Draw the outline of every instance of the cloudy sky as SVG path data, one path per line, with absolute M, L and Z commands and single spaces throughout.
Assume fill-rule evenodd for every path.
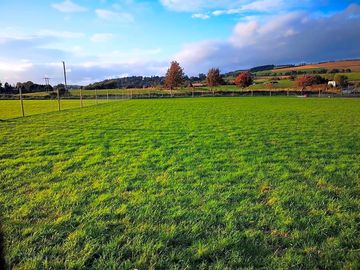
M 54 0 L 50 1 L 0 0 L 0 81 L 13 83 L 30 80 L 41 83 L 45 76 L 50 77 L 52 85 L 62 81 L 62 60 L 66 61 L 70 84 L 86 84 L 103 79 L 131 75 L 163 75 L 171 60 L 179 61 L 188 75 L 195 75 L 201 72 L 206 73 L 210 67 L 219 67 L 223 72 L 267 64 L 282 64 L 360 58 L 360 0 L 217 0 Z

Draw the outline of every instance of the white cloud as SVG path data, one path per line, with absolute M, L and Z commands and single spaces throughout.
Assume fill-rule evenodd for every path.
M 83 33 L 77 32 L 63 31 L 45 30 L 40 30 L 38 33 L 39 36 L 53 37 L 57 38 L 70 39 L 80 38 L 85 36 L 85 34 Z
M 112 40 L 114 38 L 114 34 L 110 33 L 95 33 L 97 34 L 93 34 L 90 39 L 93 42 L 106 42 Z
M 161 3 L 167 8 L 171 10 L 178 11 L 190 12 L 194 12 L 209 8 L 213 8 L 226 6 L 226 5 L 230 4 L 231 1 L 225 0 L 221 1 L 215 0 L 160 0 Z
M 242 10 L 255 11 L 263 11 L 261 12 L 267 11 L 271 11 L 284 5 L 284 1 L 282 0 L 262 0 L 258 1 L 255 1 L 250 3 L 243 6 L 242 5 Z
M 358 15 L 360 11 L 360 5 L 352 5 L 345 10 L 335 13 L 330 16 L 318 16 L 314 17 L 301 12 L 290 13 L 269 17 L 264 21 L 254 19 L 238 23 L 234 28 L 233 34 L 226 41 L 212 40 L 204 41 L 185 45 L 184 47 L 175 57 L 184 67 L 187 72 L 191 75 L 215 66 L 227 71 L 267 64 L 284 64 L 304 62 L 313 62 L 338 59 L 360 58 L 360 19 Z
M 192 18 L 198 19 L 202 19 L 205 20 L 210 18 L 210 16 L 206 14 L 200 13 L 196 13 L 192 15 Z
M 28 70 L 33 67 L 33 63 L 32 63 L 28 60 L 19 60 L 21 61 L 13 62 L 6 62 L 0 61 L 0 71 L 7 72 L 22 72 Z
M 218 16 L 222 15 L 227 14 L 225 15 L 239 14 L 250 11 L 254 12 L 272 12 L 277 9 L 282 8 L 280 7 L 285 6 L 283 0 L 258 0 L 260 1 L 256 1 L 246 4 L 245 4 L 238 8 L 234 8 L 218 10 L 214 10 L 211 15 Z
M 61 12 L 71 13 L 76 12 L 84 12 L 88 9 L 75 3 L 70 0 L 65 0 L 65 1 L 60 3 L 56 3 L 52 4 L 52 7 L 56 9 Z
M 216 0 L 160 0 L 163 6 L 169 9 L 174 11 L 185 12 L 197 12 L 207 10 L 213 10 L 213 15 L 217 16 L 223 14 L 233 14 L 240 13 L 244 11 L 265 11 L 269 12 L 275 8 L 287 5 L 291 5 L 299 1 L 290 0 L 285 3 L 284 0 L 257 0 L 253 1 L 249 0 L 224 0 L 220 1 Z
M 122 23 L 130 23 L 134 22 L 134 18 L 132 14 L 124 12 L 117 12 L 109 10 L 103 9 L 96 9 L 95 11 L 98 17 L 104 20 L 109 21 L 117 22 Z

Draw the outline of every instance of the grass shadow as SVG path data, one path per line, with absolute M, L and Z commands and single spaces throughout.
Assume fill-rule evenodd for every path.
M 5 252 L 4 235 L 1 222 L 1 218 L 0 221 L 0 269 L 6 269 Z

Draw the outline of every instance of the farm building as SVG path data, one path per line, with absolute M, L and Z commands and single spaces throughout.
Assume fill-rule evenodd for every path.
M 328 86 L 336 87 L 337 86 L 336 81 L 329 81 L 328 84 Z

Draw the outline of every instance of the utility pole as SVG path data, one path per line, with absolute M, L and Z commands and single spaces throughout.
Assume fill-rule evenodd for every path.
M 65 83 L 65 91 L 67 91 L 67 83 L 66 68 L 64 60 L 63 62 L 62 60 L 63 66 L 64 79 Z
M 50 78 L 46 77 L 42 78 L 44 79 L 46 88 L 46 91 L 47 93 L 50 85 Z

